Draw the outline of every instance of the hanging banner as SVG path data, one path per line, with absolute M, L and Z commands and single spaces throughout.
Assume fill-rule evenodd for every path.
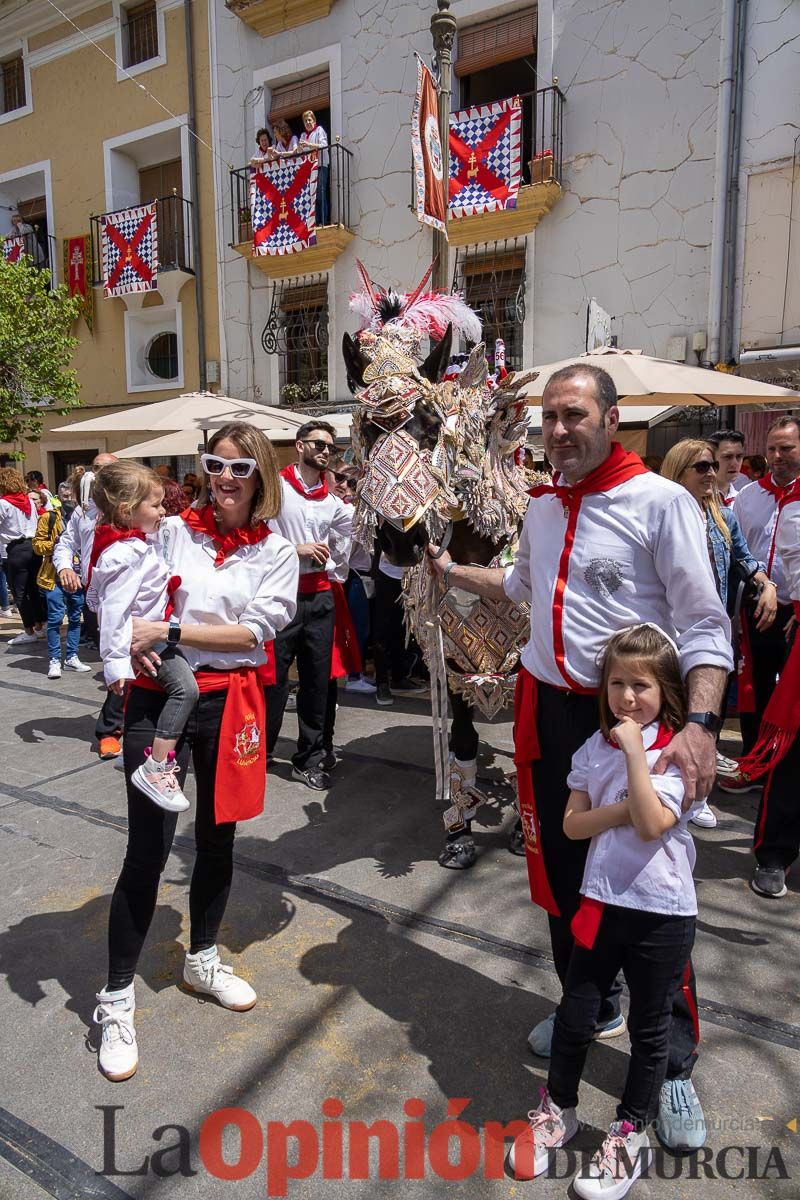
M 156 202 L 150 204 L 106 214 L 100 218 L 103 290 L 106 297 L 121 296 L 130 293 L 157 289 L 158 251 Z
M 522 110 L 519 95 L 505 100 L 477 106 L 450 115 L 449 132 L 449 211 L 452 218 L 515 208 L 521 179 L 521 134 Z
M 25 251 L 25 243 L 24 236 L 15 236 L 11 237 L 6 237 L 3 243 L 3 254 L 5 259 L 10 263 L 15 263 L 19 262 L 22 255 Z
M 94 299 L 91 277 L 91 240 L 89 234 L 66 238 L 63 244 L 64 266 L 64 277 L 70 296 L 78 298 L 82 315 L 91 333 L 93 329 Z
M 415 179 L 416 215 L 420 221 L 446 233 L 446 214 L 443 176 L 444 164 L 438 121 L 438 92 L 431 73 L 421 58 L 417 53 L 417 90 L 412 113 L 411 136 Z
M 318 170 L 316 155 L 306 155 L 293 158 L 283 158 L 267 164 L 263 170 L 255 172 L 251 178 L 251 206 L 254 255 L 281 255 L 299 252 L 317 244 L 315 218 Z

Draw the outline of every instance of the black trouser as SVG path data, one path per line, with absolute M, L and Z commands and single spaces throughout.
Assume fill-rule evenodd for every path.
M 452 715 L 452 720 L 450 729 L 449 748 L 456 758 L 462 761 L 471 761 L 477 757 L 479 739 L 473 718 L 473 710 L 464 697 L 448 688 L 448 694 Z
M 533 763 L 533 788 L 540 828 L 542 851 L 552 892 L 561 915 L 548 917 L 553 956 L 559 979 L 564 987 L 574 944 L 570 924 L 580 902 L 580 892 L 589 840 L 569 840 L 563 832 L 563 819 L 569 792 L 566 782 L 574 753 L 599 727 L 598 698 L 557 689 L 540 682 L 537 726 L 543 758 Z M 690 966 L 686 989 L 678 991 L 675 998 L 667 1075 L 671 1079 L 690 1076 L 696 1059 L 697 1031 L 697 1009 L 693 971 Z M 614 980 L 600 1006 L 598 1021 L 604 1025 L 619 1014 L 621 984 Z
M 124 864 L 112 897 L 109 925 L 109 990 L 119 990 L 132 982 L 136 967 L 156 906 L 160 877 L 169 856 L 178 816 L 160 808 L 130 783 L 131 775 L 144 759 L 145 748 L 152 744 L 165 696 L 133 686 L 125 712 L 124 764 L 127 787 L 129 830 Z M 218 691 L 202 694 L 176 747 L 180 783 L 183 787 L 191 753 L 197 786 L 197 797 L 194 821 L 196 856 L 189 892 L 190 949 L 193 954 L 214 945 L 227 902 L 233 871 L 233 847 L 236 823 L 214 824 L 214 791 L 220 727 L 227 692 Z
M 125 697 L 119 695 L 112 691 L 108 691 L 95 725 L 95 737 L 97 741 L 105 737 L 119 737 L 123 727 L 125 710 Z
M 694 939 L 695 918 L 665 915 L 606 905 L 593 949 L 574 947 L 555 1020 L 547 1088 L 559 1107 L 577 1107 L 580 1080 L 602 1003 L 621 968 L 630 992 L 628 1027 L 632 1046 L 624 1092 L 617 1110 L 617 1118 L 628 1120 L 641 1129 L 657 1116 L 660 1090 L 666 1074 L 674 998 L 681 986 Z
M 752 670 L 756 712 L 739 714 L 742 739 L 743 755 L 748 754 L 757 741 L 759 728 L 764 711 L 775 688 L 776 678 L 782 670 L 787 654 L 784 627 L 793 614 L 793 606 L 779 604 L 775 620 L 767 630 L 760 632 L 755 628 L 752 605 L 744 606 L 742 618 L 747 623 L 752 659 Z
M 85 604 L 83 612 L 83 620 L 84 634 L 85 638 L 93 641 L 99 646 L 99 631 L 97 614 Z
M 290 624 L 278 633 L 274 643 L 275 652 L 276 684 L 265 689 L 267 704 L 267 753 L 271 758 L 280 733 L 288 690 L 288 671 L 296 657 L 299 684 L 296 704 L 299 732 L 297 750 L 291 761 L 298 770 L 319 766 L 323 753 L 323 735 L 329 689 L 334 627 L 334 603 L 331 590 L 327 590 L 307 595 L 299 595 L 296 615 Z
M 28 629 L 47 620 L 46 606 L 35 579 L 42 564 L 42 558 L 33 552 L 32 538 L 20 538 L 7 545 L 6 572 L 9 586 L 16 602 L 23 625 Z
M 376 685 L 388 684 L 391 678 L 397 684 L 406 677 L 408 664 L 401 598 L 403 581 L 388 576 L 378 570 L 375 580 L 375 600 L 373 642 L 373 654 L 375 666 Z

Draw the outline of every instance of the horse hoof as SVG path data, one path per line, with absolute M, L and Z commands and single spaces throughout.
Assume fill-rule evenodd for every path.
M 448 840 L 444 848 L 439 855 L 437 860 L 440 866 L 448 869 L 461 870 L 469 868 L 477 861 L 477 849 L 471 835 L 463 834 L 452 840 Z
M 525 857 L 525 848 L 524 837 L 521 822 L 517 821 L 511 833 L 507 847 L 510 853 L 521 857 Z

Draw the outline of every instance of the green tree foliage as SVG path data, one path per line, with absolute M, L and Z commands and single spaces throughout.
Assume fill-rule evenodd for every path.
M 36 440 L 41 436 L 44 415 L 50 410 L 64 415 L 79 403 L 79 386 L 75 371 L 70 366 L 71 356 L 78 339 L 72 335 L 71 328 L 79 313 L 78 301 L 69 298 L 66 287 L 50 290 L 50 271 L 36 268 L 25 255 L 17 263 L 9 263 L 0 252 L 0 441 L 11 442 L 19 439 Z

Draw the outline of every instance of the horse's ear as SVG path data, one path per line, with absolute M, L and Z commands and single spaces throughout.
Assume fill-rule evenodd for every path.
M 342 349 L 346 370 L 348 385 L 353 393 L 357 388 L 365 387 L 363 373 L 368 361 L 350 334 L 345 331 L 342 342 Z
M 431 382 L 435 384 L 441 381 L 450 359 L 452 346 L 452 324 L 448 324 L 446 331 L 441 340 L 434 346 L 425 360 L 419 368 L 420 374 Z

